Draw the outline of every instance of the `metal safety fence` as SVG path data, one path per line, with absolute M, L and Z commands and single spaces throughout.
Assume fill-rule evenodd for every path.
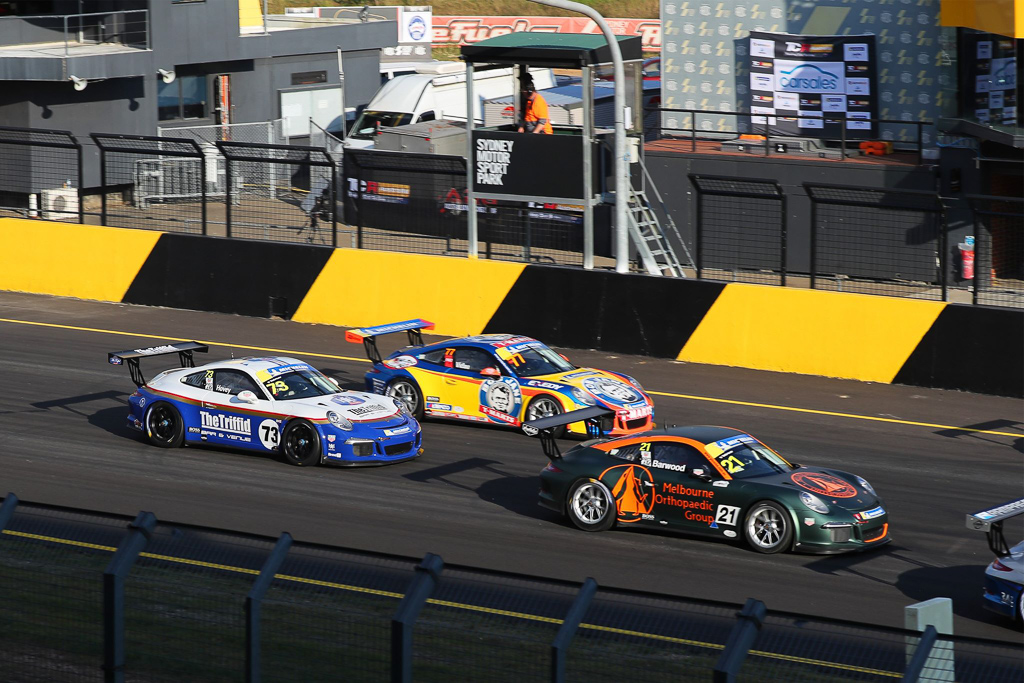
M 975 245 L 972 253 L 970 244 L 965 242 L 957 245 L 956 253 L 959 259 L 959 270 L 962 280 L 973 280 L 973 303 L 1000 306 L 1024 307 L 1024 198 L 981 195 L 968 195 L 973 212 Z
M 0 127 L 0 215 L 61 221 L 82 222 L 83 204 L 79 189 L 82 185 L 82 147 L 69 131 L 6 127 Z
M 697 193 L 696 216 L 696 270 L 698 278 L 736 281 L 786 286 L 787 282 L 787 244 L 786 197 L 778 182 L 771 180 L 757 180 L 690 174 L 690 180 Z
M 821 681 L 950 680 L 991 683 L 1020 681 L 1024 673 L 1019 644 L 937 635 L 931 626 L 923 633 L 771 611 L 753 598 L 743 606 L 598 586 L 591 578 L 581 584 L 449 565 L 429 552 L 422 560 L 298 542 L 286 533 L 276 539 L 159 521 L 147 511 L 132 518 L 22 502 L 9 493 L 0 505 L 0 668 L 6 681 L 294 681 L 298 680 L 395 681 L 487 680 L 500 682 L 585 680 L 612 683 L 625 680 L 736 681 Z

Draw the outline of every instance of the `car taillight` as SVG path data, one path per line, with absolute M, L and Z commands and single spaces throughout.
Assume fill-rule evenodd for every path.
M 560 473 L 563 471 L 556 467 L 553 463 L 549 462 L 543 471 L 555 473 Z
M 991 567 L 998 571 L 1009 572 L 1014 571 L 1009 567 L 1000 562 L 998 558 L 992 562 Z

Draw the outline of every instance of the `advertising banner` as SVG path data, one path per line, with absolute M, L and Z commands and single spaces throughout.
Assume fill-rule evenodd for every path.
M 1018 119 L 1018 100 L 1016 49 L 1015 40 L 991 34 L 965 34 L 961 59 L 966 75 L 962 82 L 966 84 L 962 91 L 964 115 L 984 124 L 993 125 L 1016 126 Z
M 433 45 L 458 44 L 472 44 L 492 37 L 518 32 L 573 33 L 601 34 L 600 28 L 590 18 L 580 17 L 504 16 L 433 16 Z M 643 51 L 660 51 L 662 43 L 661 23 L 659 19 L 635 19 L 609 18 L 605 20 L 615 35 L 641 36 Z
M 850 139 L 866 139 L 878 137 L 877 124 L 856 120 L 878 118 L 877 71 L 875 55 L 875 37 L 871 35 L 847 36 L 802 36 L 756 32 L 751 32 L 749 40 L 749 107 L 751 113 L 764 115 L 750 117 L 755 132 L 804 137 L 841 138 L 843 117 L 831 118 L 829 113 L 840 114 L 846 118 L 846 137 Z

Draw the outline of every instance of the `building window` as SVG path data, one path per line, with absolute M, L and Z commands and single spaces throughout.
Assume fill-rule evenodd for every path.
M 207 89 L 205 76 L 180 76 L 171 83 L 158 82 L 158 117 L 160 121 L 203 118 L 206 116 Z
M 291 73 L 291 86 L 301 85 L 318 84 L 327 82 L 327 71 L 316 71 L 314 72 L 309 72 Z

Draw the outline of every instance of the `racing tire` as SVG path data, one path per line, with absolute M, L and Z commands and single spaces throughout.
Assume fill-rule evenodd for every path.
M 754 504 L 747 513 L 744 523 L 744 536 L 747 542 L 755 551 L 766 554 L 775 554 L 786 550 L 791 546 L 794 532 L 793 525 L 788 511 L 780 505 L 772 501 L 765 500 Z
M 534 398 L 528 405 L 526 409 L 524 422 L 528 421 L 562 414 L 563 410 L 558 400 L 551 396 L 546 394 L 542 394 Z M 567 432 L 567 426 L 563 425 L 555 428 L 551 430 L 553 438 L 564 438 Z
M 147 437 L 151 444 L 163 448 L 176 448 L 181 446 L 184 440 L 185 429 L 183 420 L 179 412 L 172 404 L 165 402 L 157 402 L 150 407 L 146 414 L 145 423 Z
M 604 531 L 612 527 L 615 521 L 615 500 L 610 490 L 599 480 L 584 479 L 575 483 L 571 488 L 567 497 L 566 506 L 566 513 L 573 525 L 582 530 L 592 532 Z
M 315 427 L 308 421 L 301 419 L 289 421 L 282 434 L 281 443 L 281 452 L 285 460 L 290 464 L 302 467 L 318 464 L 321 458 L 321 443 L 319 435 Z
M 424 415 L 424 409 L 423 396 L 419 389 L 412 381 L 405 379 L 395 379 L 387 387 L 386 395 L 404 401 L 409 411 L 417 420 L 421 420 Z

